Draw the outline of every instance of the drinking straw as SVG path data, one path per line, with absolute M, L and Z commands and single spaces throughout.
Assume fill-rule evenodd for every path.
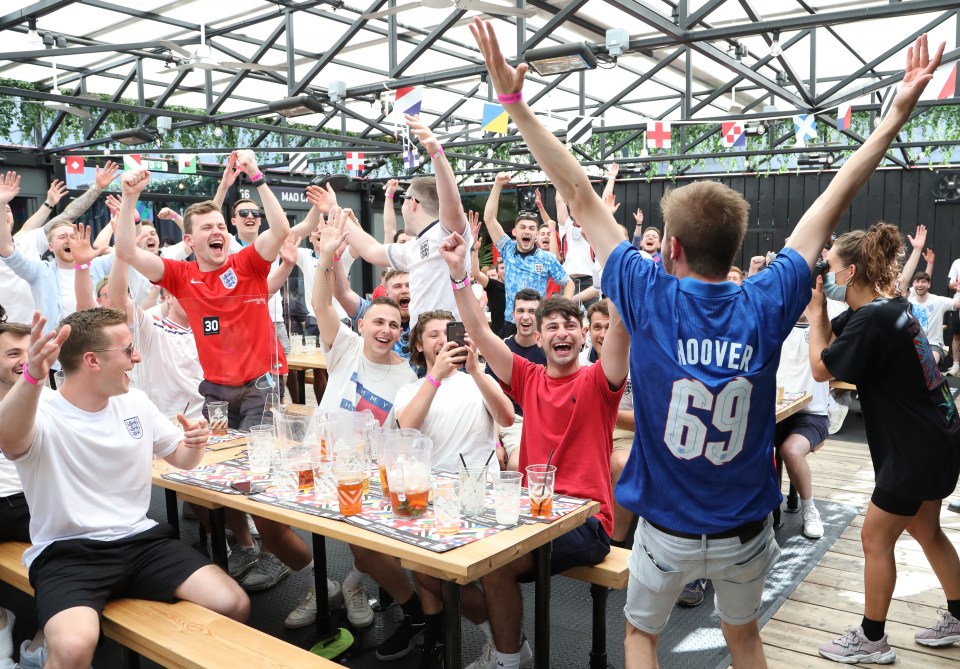
M 463 453 L 459 453 L 459 456 L 465 470 L 469 468 L 468 467 L 462 454 Z
M 185 416 L 190 406 L 190 402 L 188 401 L 186 404 L 184 409 L 182 413 L 183 413 Z
M 540 495 L 541 493 L 541 499 L 539 505 L 538 512 L 537 510 L 538 515 L 542 513 L 542 508 L 545 501 L 544 495 L 545 491 L 546 480 L 545 477 L 541 487 Z M 546 466 L 545 476 L 549 469 L 555 449 L 554 447 L 550 452 Z

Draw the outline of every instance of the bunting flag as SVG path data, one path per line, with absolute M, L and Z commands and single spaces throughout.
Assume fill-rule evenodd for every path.
M 405 148 L 404 155 L 404 164 L 407 169 L 412 170 L 416 169 L 419 164 L 418 150 L 414 146 L 410 145 Z
M 852 119 L 852 103 L 844 103 L 839 105 L 837 111 L 837 130 L 841 131 L 850 130 Z
M 807 139 L 816 139 L 817 135 L 815 114 L 806 114 L 804 115 L 797 115 L 793 117 L 796 143 L 794 144 L 798 147 L 805 147 Z
M 309 166 L 307 153 L 288 153 L 286 158 L 290 161 L 287 165 L 287 169 L 289 169 L 291 174 L 302 174 L 307 171 L 307 167 Z
M 346 169 L 349 171 L 355 171 L 359 172 L 365 170 L 364 153 L 362 152 L 346 152 Z
M 744 125 L 743 121 L 733 121 L 721 124 L 723 145 L 728 148 L 746 148 L 746 135 L 744 131 Z
M 184 174 L 197 174 L 197 155 L 188 155 L 180 154 L 178 158 L 179 173 Z
M 579 144 L 584 143 L 589 140 L 592 135 L 592 127 L 595 119 L 589 116 L 577 116 L 568 122 L 566 140 L 568 144 Z
M 66 159 L 66 174 L 77 174 L 81 175 L 84 174 L 84 158 L 81 156 L 68 156 Z
M 656 121 L 647 124 L 646 137 L 646 146 L 649 148 L 671 148 L 672 140 L 671 124 L 668 122 Z
M 143 169 L 141 163 L 141 155 L 137 154 L 129 154 L 123 156 L 124 167 L 125 171 L 140 171 Z
M 955 63 L 952 68 L 948 68 L 948 74 L 946 80 L 937 90 L 937 100 L 941 100 L 956 97 L 956 89 L 958 69 L 958 65 Z
M 405 124 L 404 114 L 415 115 L 420 113 L 423 100 L 423 87 L 404 87 L 396 90 L 393 108 L 387 120 L 397 124 Z
M 481 125 L 482 125 L 482 130 L 502 134 L 506 134 L 508 128 L 509 116 L 502 106 L 494 103 L 484 103 Z

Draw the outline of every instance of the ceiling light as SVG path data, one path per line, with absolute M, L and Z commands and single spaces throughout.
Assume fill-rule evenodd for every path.
M 769 55 L 774 58 L 778 57 L 782 55 L 782 50 L 780 44 L 780 30 L 774 30 L 773 35 L 773 39 L 770 48 Z
M 267 103 L 270 110 L 286 117 L 294 117 L 322 112 L 323 108 L 322 103 L 316 98 L 310 95 L 303 95 L 295 97 Z
M 586 43 L 572 43 L 526 50 L 523 55 L 525 61 L 541 76 L 560 74 L 582 70 L 594 69 L 597 65 L 597 59 Z
M 156 134 L 150 129 L 143 127 L 138 128 L 124 129 L 111 133 L 111 139 L 131 146 L 152 142 L 157 138 Z
M 42 45 L 43 41 L 37 30 L 37 20 L 34 18 L 28 18 L 28 30 L 26 38 L 27 43 L 36 46 Z

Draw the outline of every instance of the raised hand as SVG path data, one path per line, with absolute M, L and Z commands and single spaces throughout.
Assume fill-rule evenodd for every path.
M 345 241 L 347 237 L 346 225 L 349 217 L 346 211 L 334 208 L 330 213 L 330 219 L 325 227 L 320 231 L 319 236 L 315 245 L 318 255 L 322 255 L 332 257 L 336 255 L 338 249 Z
M 605 168 L 605 179 L 614 179 L 618 176 L 619 170 L 618 163 L 614 162 Z
M 134 171 L 125 173 L 121 181 L 123 193 L 125 197 L 129 197 L 138 198 L 148 184 L 150 176 L 148 171 L 144 170 Z
M 618 210 L 622 203 L 616 202 L 615 193 L 609 193 L 603 196 L 603 200 L 605 204 L 612 214 L 615 214 L 617 210 Z
M 506 172 L 497 172 L 495 179 L 495 184 L 499 185 L 502 187 L 507 185 L 511 180 L 511 175 Z
M 925 252 L 922 255 L 923 258 L 928 265 L 934 265 L 935 255 L 932 249 L 927 248 Z
M 157 213 L 157 218 L 164 220 L 174 220 L 179 217 L 178 213 L 168 207 L 164 207 Z
M 240 173 L 237 164 L 237 151 L 233 151 L 229 155 L 226 161 L 221 181 L 221 183 L 224 187 L 228 188 L 235 183 Z
M 459 367 L 463 365 L 467 356 L 467 348 L 459 346 L 457 342 L 453 341 L 447 341 L 438 353 L 433 365 L 430 369 L 430 375 L 439 381 L 455 373 Z
M 32 323 L 27 363 L 25 369 L 32 378 L 41 381 L 47 378 L 52 365 L 56 361 L 63 343 L 68 338 L 71 328 L 68 324 L 63 326 L 58 331 L 54 330 L 44 334 L 43 329 L 46 323 L 46 318 L 42 317 L 39 312 L 35 312 Z
M 543 206 L 542 195 L 541 191 L 538 187 L 535 191 L 536 204 L 538 208 L 542 208 Z
M 108 209 L 111 213 L 114 217 L 119 210 L 122 202 L 120 198 L 114 195 L 110 194 L 105 199 L 105 203 Z
M 465 261 L 467 250 L 466 242 L 462 236 L 454 232 L 440 243 L 439 249 L 441 256 L 450 269 L 451 274 L 454 278 L 458 278 L 464 274 L 466 266 Z
M 183 430 L 184 435 L 183 444 L 189 448 L 205 448 L 211 433 L 206 420 L 202 418 L 195 422 L 191 422 L 182 414 L 178 414 L 177 419 Z
M 473 245 L 473 249 L 477 251 L 481 248 L 480 229 L 481 222 L 479 212 L 478 212 L 472 210 L 467 213 L 468 221 L 474 241 Z
M 79 265 L 87 264 L 100 255 L 99 250 L 92 247 L 92 239 L 90 226 L 85 226 L 82 224 L 73 224 L 74 233 L 72 237 L 70 245 L 74 262 Z
M 440 144 L 433 132 L 427 125 L 420 120 L 419 115 L 413 116 L 405 114 L 404 116 L 408 126 L 417 137 L 427 153 L 431 156 L 440 151 Z
M 288 236 L 279 250 L 279 256 L 282 262 L 287 266 L 291 266 L 296 264 L 298 257 L 298 248 L 302 238 L 298 236 Z
M 905 74 L 894 99 L 891 110 L 906 117 L 915 106 L 926 86 L 932 78 L 934 72 L 939 65 L 945 46 L 945 42 L 941 43 L 933 57 L 929 57 L 928 42 L 928 36 L 924 32 L 907 51 Z
M 59 180 L 54 180 L 50 185 L 47 192 L 46 202 L 54 206 L 56 206 L 67 193 L 68 190 L 64 182 Z
M 15 172 L 11 171 L 6 173 L 0 181 L 0 205 L 4 205 L 9 203 L 19 194 L 21 177 Z
M 644 214 L 639 207 L 633 215 L 637 226 L 637 227 L 642 226 L 644 218 Z
M 399 179 L 389 179 L 385 187 L 385 191 L 386 195 L 390 196 L 395 194 L 399 186 Z
M 911 246 L 914 250 L 922 252 L 923 248 L 924 248 L 927 234 L 927 228 L 923 225 L 918 225 L 914 236 L 906 235 Z
M 338 208 L 337 196 L 328 182 L 324 188 L 316 185 L 311 185 L 307 187 L 305 193 L 307 198 L 322 214 L 326 215 L 334 208 Z
M 236 162 L 237 168 L 251 178 L 258 174 L 260 171 L 258 167 L 256 157 L 253 151 L 248 149 L 236 151 Z
M 511 94 L 522 90 L 525 76 L 529 66 L 525 63 L 521 63 L 515 68 L 509 65 L 501 52 L 492 22 L 475 17 L 469 27 L 484 57 L 486 66 L 498 94 Z
M 111 183 L 116 176 L 119 170 L 119 165 L 112 161 L 107 161 L 103 168 L 97 167 L 95 173 L 95 184 L 98 189 L 103 190 Z

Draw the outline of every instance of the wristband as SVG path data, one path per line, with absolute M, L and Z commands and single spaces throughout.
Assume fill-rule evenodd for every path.
M 45 201 L 42 204 L 48 208 L 52 210 L 55 208 L 55 205 L 53 205 Z
M 75 270 L 82 270 L 89 269 L 91 265 L 89 264 L 91 263 L 84 263 L 82 264 L 75 264 L 74 267 Z
M 256 173 L 256 174 L 250 177 L 251 185 L 258 187 L 266 182 L 265 178 L 261 170 Z
M 436 152 L 432 154 L 431 155 L 431 159 L 436 159 L 445 154 L 444 150 L 441 144 Z
M 427 374 L 425 377 L 426 380 L 437 389 L 439 389 L 442 383 L 430 374 Z
M 141 222 L 141 218 L 140 213 L 135 211 L 134 221 L 136 225 L 137 224 Z
M 522 90 L 513 93 L 507 94 L 497 94 L 498 101 L 502 104 L 511 104 L 519 102 L 523 100 Z
M 335 262 L 339 262 L 341 260 L 341 256 L 334 256 L 333 259 Z
M 471 282 L 469 273 L 467 273 L 463 279 L 458 280 L 453 278 L 452 276 L 450 277 L 452 286 L 454 290 L 460 290 L 465 288 L 469 286 Z
M 394 199 L 395 195 L 394 193 L 385 193 L 385 198 L 388 199 Z
M 29 373 L 25 366 L 22 371 L 22 376 L 25 381 L 32 385 L 40 385 L 40 380 L 33 378 Z

